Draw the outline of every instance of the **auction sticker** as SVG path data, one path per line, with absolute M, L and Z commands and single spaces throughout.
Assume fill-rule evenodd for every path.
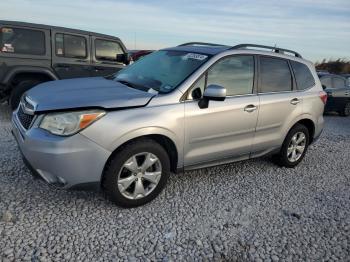
M 189 53 L 184 56 L 183 57 L 184 60 L 190 59 L 201 60 L 201 61 L 206 59 L 208 56 L 206 55 L 193 53 Z

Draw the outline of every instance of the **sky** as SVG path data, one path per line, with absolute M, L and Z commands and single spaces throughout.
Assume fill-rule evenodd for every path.
M 187 0 L 150 0 L 146 1 L 130 0 L 5 0 L 1 2 L 0 13 L 0 20 L 12 20 L 39 23 L 80 29 L 113 35 L 120 37 L 128 49 L 158 49 L 192 41 L 210 42 L 231 45 L 242 43 L 251 43 L 277 46 L 297 51 L 304 57 L 314 62 L 324 59 L 335 59 L 339 58 L 350 59 L 350 0 L 291 0 L 287 1 L 279 0 Z

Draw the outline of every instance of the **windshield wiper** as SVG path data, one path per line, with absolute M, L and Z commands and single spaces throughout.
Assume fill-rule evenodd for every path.
M 121 83 L 130 87 L 134 87 L 134 83 L 133 85 L 132 83 L 125 80 L 121 80 L 120 79 L 116 80 L 116 81 Z
M 148 92 L 147 91 L 151 88 L 148 87 L 135 84 L 128 81 L 127 80 L 117 79 L 116 81 L 121 83 L 129 87 L 144 91 Z

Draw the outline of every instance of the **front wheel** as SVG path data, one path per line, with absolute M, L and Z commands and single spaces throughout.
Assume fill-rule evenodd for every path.
M 33 87 L 39 84 L 41 82 L 38 80 L 25 80 L 20 82 L 13 88 L 13 89 L 10 96 L 9 103 L 12 110 L 15 110 L 18 106 L 20 102 L 21 96 L 27 91 Z
M 305 155 L 308 148 L 309 142 L 309 132 L 307 128 L 303 125 L 297 124 L 290 130 L 288 134 L 283 143 L 280 153 L 276 156 L 277 164 L 285 167 L 292 168 L 296 166 L 301 162 Z
M 170 172 L 170 163 L 168 155 L 165 149 L 155 141 L 146 139 L 133 142 L 125 146 L 114 155 L 107 165 L 104 176 L 103 186 L 110 200 L 123 207 L 134 207 L 142 205 L 154 199 L 161 191 L 164 187 L 168 179 Z

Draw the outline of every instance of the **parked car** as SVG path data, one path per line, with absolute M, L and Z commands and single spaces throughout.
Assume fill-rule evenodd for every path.
M 126 62 L 120 62 L 124 55 L 126 58 L 126 48 L 120 39 L 116 37 L 84 31 L 52 26 L 20 22 L 4 21 L 0 21 L 0 102 L 8 99 L 13 110 L 18 106 L 21 95 L 34 86 L 40 83 L 52 80 L 94 76 L 103 76 L 112 74 L 120 70 Z M 116 58 L 117 54 L 121 56 L 118 63 Z
M 328 96 L 328 100 L 325 108 L 325 112 L 329 112 L 333 111 L 338 112 L 342 116 L 350 116 L 350 88 L 347 84 L 345 78 L 341 76 L 333 74 L 320 74 L 319 72 L 319 77 L 323 87 L 326 92 Z
M 129 50 L 128 53 L 130 55 L 130 59 L 133 63 L 134 62 L 147 55 L 155 51 L 151 50 Z
M 204 43 L 190 43 L 157 51 L 130 65 L 111 77 L 90 78 L 55 81 L 41 84 L 25 93 L 19 107 L 12 115 L 13 132 L 26 162 L 37 175 L 51 184 L 64 188 L 77 188 L 92 186 L 105 190 L 112 201 L 123 207 L 132 207 L 144 204 L 156 197 L 164 187 L 171 172 L 178 172 L 273 154 L 278 164 L 289 168 L 294 167 L 302 161 L 309 145 L 319 138 L 324 125 L 323 112 L 327 97 L 318 78 L 313 64 L 305 60 L 296 52 L 278 48 L 245 44 L 231 47 Z

